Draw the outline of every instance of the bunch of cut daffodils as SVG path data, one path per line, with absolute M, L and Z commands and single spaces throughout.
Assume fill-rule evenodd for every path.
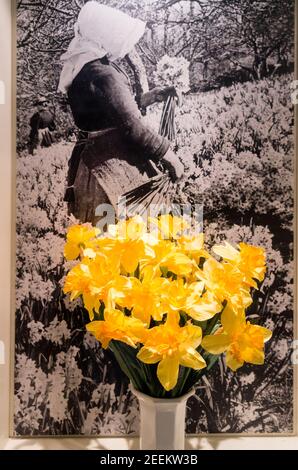
M 247 362 L 254 364 L 264 364 L 264 344 L 271 336 L 271 332 L 246 320 L 245 310 L 252 304 L 252 290 L 259 287 L 265 276 L 265 254 L 263 249 L 242 243 L 235 247 L 228 243 L 214 246 L 211 253 L 204 248 L 203 233 L 191 234 L 184 219 L 169 215 L 163 215 L 150 220 L 150 226 L 137 216 L 109 227 L 107 233 L 101 235 L 98 229 L 87 224 L 71 226 L 68 232 L 64 252 L 66 260 L 78 260 L 76 264 L 70 269 L 65 278 L 64 293 L 70 294 L 71 301 L 81 296 L 91 321 L 85 327 L 93 334 L 103 347 L 111 350 L 122 369 L 136 389 L 155 397 L 176 397 L 185 394 L 210 369 L 222 353 L 226 353 L 226 364 L 234 371 Z
M 190 64 L 188 60 L 181 56 L 179 57 L 172 57 L 165 55 L 157 62 L 156 70 L 154 74 L 154 78 L 157 83 L 162 86 L 173 86 L 182 93 L 187 93 L 190 89 L 190 79 L 189 72 Z

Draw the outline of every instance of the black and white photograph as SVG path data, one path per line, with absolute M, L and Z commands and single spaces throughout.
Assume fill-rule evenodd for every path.
M 187 403 L 186 433 L 191 434 L 290 434 L 294 432 L 294 387 L 293 383 L 294 291 L 294 105 L 293 101 L 295 0 L 16 0 L 16 104 L 17 132 L 15 201 L 16 207 L 14 415 L 13 436 L 131 436 L 139 434 L 139 406 L 127 379 L 109 349 L 104 349 L 86 329 L 88 314 L 79 298 L 74 301 L 62 291 L 66 275 L 75 262 L 64 259 L 65 238 L 68 228 L 75 224 L 104 225 L 107 205 L 117 213 L 121 199 L 126 196 L 134 204 L 144 202 L 144 187 L 150 196 L 146 201 L 202 208 L 204 241 L 208 249 L 226 239 L 235 244 L 242 242 L 263 248 L 267 256 L 267 275 L 247 312 L 251 321 L 271 330 L 274 334 L 266 346 L 265 364 L 257 367 L 247 363 L 234 374 L 222 357 L 202 379 Z

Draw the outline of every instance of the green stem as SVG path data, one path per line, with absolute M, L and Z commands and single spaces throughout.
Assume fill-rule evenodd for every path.
M 142 382 L 142 378 L 140 377 L 139 370 L 133 362 L 133 361 L 129 360 L 125 351 L 125 346 L 116 341 L 112 341 L 110 344 L 110 349 L 113 353 L 120 367 L 136 389 L 142 391 L 143 389 Z M 146 383 L 144 379 L 143 378 L 143 383 Z M 132 357 L 131 353 L 129 357 Z
M 183 375 L 183 379 L 181 385 L 180 383 L 179 391 L 179 395 L 175 395 L 178 396 L 179 396 L 183 395 L 189 391 L 185 389 L 185 385 L 187 381 L 190 374 L 191 370 L 190 368 L 185 368 L 185 371 Z

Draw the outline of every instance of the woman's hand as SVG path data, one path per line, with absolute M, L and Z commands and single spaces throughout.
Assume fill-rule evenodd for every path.
M 172 96 L 176 98 L 178 106 L 182 106 L 182 94 L 177 90 L 176 90 L 174 86 L 171 86 L 163 88 L 161 87 L 156 87 L 145 93 L 141 96 L 139 102 L 139 106 L 142 110 L 146 110 L 147 107 L 157 102 L 162 102 L 166 101 L 169 96 Z
M 163 165 L 169 172 L 169 174 L 173 182 L 177 181 L 178 180 L 183 176 L 184 172 L 184 167 L 183 165 L 173 151 L 169 150 L 168 150 L 166 154 L 164 156 L 162 160 Z
M 173 86 L 169 86 L 164 88 L 158 87 L 154 88 L 156 95 L 156 101 L 161 102 L 166 101 L 168 97 L 176 97 L 178 106 L 181 106 L 182 102 L 182 94 Z

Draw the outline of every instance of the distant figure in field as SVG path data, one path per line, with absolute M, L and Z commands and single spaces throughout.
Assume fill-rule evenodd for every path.
M 30 125 L 31 129 L 29 137 L 29 153 L 33 155 L 38 146 L 45 147 L 50 147 L 54 141 L 52 132 L 56 129 L 55 120 L 54 122 L 55 116 L 54 112 L 49 106 L 49 102 L 46 97 L 38 96 L 34 104 L 37 108 L 37 110 L 32 116 L 30 120 Z

